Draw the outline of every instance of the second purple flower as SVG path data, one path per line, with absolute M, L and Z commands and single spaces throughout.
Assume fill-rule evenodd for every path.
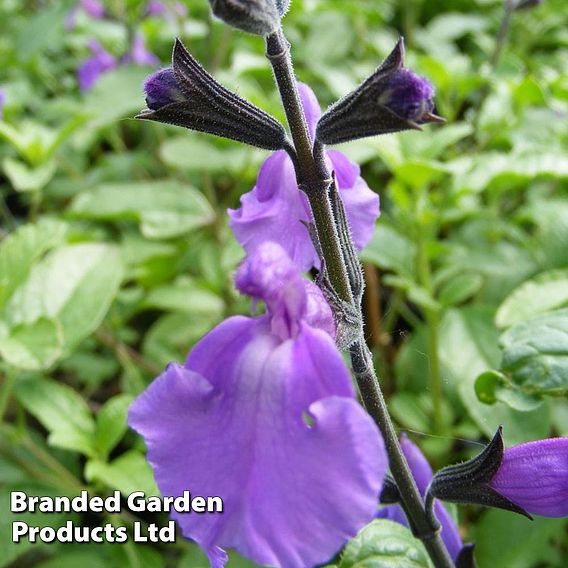
M 313 267 L 319 267 L 319 260 L 304 223 L 312 220 L 307 198 L 298 188 L 292 162 L 285 151 L 277 151 L 264 162 L 259 173 L 255 188 L 241 197 L 241 205 L 239 209 L 229 211 L 231 227 L 237 239 L 249 254 L 256 250 L 264 241 L 271 241 L 279 243 L 303 272 Z M 327 152 L 329 164 L 335 173 L 340 194 L 343 201 L 355 244 L 359 251 L 372 239 L 375 222 L 379 215 L 379 196 L 371 190 L 360 175 L 360 168 L 339 151 L 331 150 Z M 298 85 L 310 132 L 313 140 L 316 125 L 321 115 L 321 110 L 313 92 L 307 85 L 300 83 Z

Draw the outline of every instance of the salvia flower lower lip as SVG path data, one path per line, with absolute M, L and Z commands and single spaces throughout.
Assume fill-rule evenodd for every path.
M 218 495 L 224 503 L 224 515 L 198 515 L 173 514 L 185 536 L 196 541 L 206 551 L 214 568 L 225 564 L 224 548 L 232 547 L 259 564 L 292 568 L 306 568 L 326 562 L 373 517 L 388 464 L 382 438 L 375 424 L 357 402 L 348 371 L 329 333 L 332 313 L 321 297 L 318 302 L 309 297 L 321 292 L 303 278 L 281 247 L 273 243 L 265 243 L 238 269 L 236 287 L 267 304 L 268 314 L 257 318 L 233 317 L 220 324 L 195 346 L 184 365 L 171 364 L 132 405 L 128 421 L 145 439 L 158 487 L 164 495 L 178 496 L 186 489 L 197 495 Z

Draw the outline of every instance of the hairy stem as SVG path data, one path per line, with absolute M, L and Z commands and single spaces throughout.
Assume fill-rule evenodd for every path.
M 323 254 L 326 269 L 337 294 L 345 301 L 354 304 L 334 218 L 329 200 L 328 192 L 331 176 L 325 162 L 323 148 L 317 141 L 314 149 L 310 138 L 293 71 L 288 44 L 281 30 L 267 37 L 267 55 L 272 65 L 297 154 L 296 173 L 299 185 L 306 188 Z M 370 354 L 362 336 L 349 349 L 353 368 L 365 407 L 380 428 L 385 440 L 392 474 L 398 486 L 403 502 L 403 507 L 416 536 L 422 540 L 436 568 L 453 568 L 453 563 L 440 537 L 438 525 L 434 526 L 427 517 L 424 504 L 401 448 L 398 438 L 377 379 Z M 361 307 L 356 305 L 361 317 Z

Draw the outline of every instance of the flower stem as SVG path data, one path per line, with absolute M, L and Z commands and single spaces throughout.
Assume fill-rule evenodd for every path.
M 424 313 L 428 330 L 428 350 L 430 365 L 430 386 L 432 398 L 432 415 L 431 417 L 434 433 L 440 435 L 444 433 L 445 428 L 443 419 L 442 402 L 443 395 L 441 371 L 439 352 L 439 328 L 440 320 L 438 311 L 434 308 L 424 308 Z M 434 288 L 432 280 L 430 261 L 428 255 L 424 233 L 424 229 L 420 227 L 419 232 L 417 246 L 417 273 L 421 285 L 432 297 L 434 293 Z
M 341 249 L 338 233 L 329 198 L 328 190 L 332 179 L 324 158 L 323 148 L 318 144 L 313 148 L 299 95 L 289 52 L 289 45 L 280 29 L 266 38 L 267 55 L 272 65 L 297 154 L 296 173 L 299 186 L 312 188 L 307 193 L 329 278 L 337 293 L 344 301 L 354 304 L 348 276 Z M 372 363 L 372 358 L 362 336 L 349 347 L 354 372 L 365 407 L 379 427 L 385 440 L 392 474 L 399 488 L 404 508 L 415 535 L 422 540 L 436 568 L 453 568 L 453 563 L 439 533 L 439 525 L 434 526 L 426 515 L 424 504 L 403 453 Z M 356 306 L 361 317 L 361 306 Z

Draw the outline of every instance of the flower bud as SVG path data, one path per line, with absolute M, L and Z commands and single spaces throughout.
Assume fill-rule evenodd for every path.
M 275 0 L 209 0 L 213 14 L 228 24 L 243 31 L 257 35 L 266 36 L 277 30 L 280 25 L 280 16 L 284 11 L 288 3 L 284 0 L 279 1 Z
M 434 93 L 434 89 L 431 83 L 426 79 L 417 75 L 412 71 L 405 68 L 400 68 L 391 75 L 386 83 L 384 92 L 378 97 L 377 102 L 381 104 L 400 117 L 410 120 L 419 124 L 425 122 L 425 118 L 433 111 L 434 107 L 433 99 Z
M 144 86 L 148 108 L 135 118 L 166 123 L 216 135 L 249 144 L 256 147 L 272 150 L 282 149 L 286 143 L 286 134 L 281 124 L 275 119 L 251 103 L 220 85 L 210 74 L 205 71 L 177 39 L 174 49 L 172 67 L 160 70 L 147 79 Z
M 508 510 L 519 513 L 531 518 L 531 513 L 549 517 L 559 517 L 568 516 L 568 438 L 554 438 L 535 441 L 504 449 L 501 426 L 492 440 L 478 456 L 464 463 L 447 467 L 436 473 L 429 489 L 430 494 L 437 498 L 451 502 L 479 504 Z
M 173 68 L 169 67 L 160 70 L 149 76 L 144 83 L 144 90 L 146 94 L 146 103 L 149 109 L 153 110 L 157 110 L 169 104 L 176 102 L 180 102 L 184 100 L 184 96 L 175 75 Z
M 434 89 L 429 81 L 404 68 L 404 44 L 401 38 L 391 53 L 377 70 L 356 89 L 334 104 L 321 118 L 317 126 L 316 137 L 323 144 L 334 144 L 366 137 L 412 129 L 420 129 L 420 124 L 431 122 L 445 122 L 441 118 L 433 114 L 434 105 L 433 101 Z

